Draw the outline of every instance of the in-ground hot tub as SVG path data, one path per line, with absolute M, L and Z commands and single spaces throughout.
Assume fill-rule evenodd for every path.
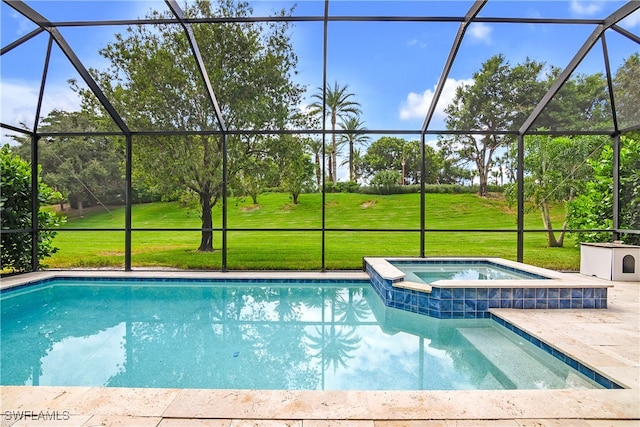
M 498 258 L 381 258 L 365 257 L 363 269 L 369 274 L 374 289 L 386 305 L 439 318 L 491 318 L 489 310 L 493 308 L 538 309 L 603 309 L 607 307 L 607 288 L 613 286 L 605 282 L 589 280 L 558 272 Z

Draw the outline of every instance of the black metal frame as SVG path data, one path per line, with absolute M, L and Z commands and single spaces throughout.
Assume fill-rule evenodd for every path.
M 610 29 L 639 44 L 640 37 L 618 26 L 618 22 L 640 8 L 640 2 L 630 1 L 605 19 L 565 19 L 477 17 L 488 0 L 476 0 L 464 16 L 329 16 L 329 0 L 324 0 L 324 12 L 322 16 L 255 17 L 231 18 L 187 18 L 175 0 L 164 0 L 176 19 L 151 19 L 51 22 L 21 0 L 2 0 L 8 5 L 37 25 L 37 29 L 4 47 L 0 51 L 1 56 L 45 31 L 50 34 L 33 128 L 30 132 L 1 122 L 1 128 L 31 136 L 32 191 L 32 228 L 28 230 L 2 230 L 2 233 L 29 232 L 33 238 L 32 269 L 38 270 L 37 240 L 39 231 L 37 185 L 38 139 L 44 136 L 68 136 L 111 135 L 124 136 L 126 140 L 125 157 L 126 194 L 125 199 L 125 229 L 76 229 L 72 231 L 125 231 L 125 270 L 131 270 L 131 231 L 202 231 L 202 229 L 181 229 L 132 228 L 131 207 L 133 137 L 140 135 L 157 135 L 218 134 L 222 137 L 223 163 L 222 227 L 210 230 L 222 232 L 222 270 L 227 271 L 227 231 L 259 232 L 264 231 L 296 231 L 321 232 L 321 270 L 325 271 L 325 232 L 420 232 L 420 256 L 425 256 L 425 235 L 429 232 L 503 232 L 517 233 L 517 260 L 522 262 L 524 254 L 524 232 L 544 232 L 548 230 L 524 230 L 524 135 L 546 134 L 553 135 L 608 135 L 613 139 L 614 155 L 614 177 L 613 230 L 596 230 L 612 232 L 616 240 L 622 232 L 638 234 L 640 230 L 619 230 L 619 170 L 620 136 L 623 132 L 640 130 L 640 123 L 621 130 L 617 122 L 605 32 Z M 322 187 L 322 224 L 320 229 L 306 229 L 228 228 L 227 223 L 227 139 L 229 135 L 274 134 L 321 134 L 323 145 L 322 156 L 326 157 L 326 135 L 345 132 L 328 130 L 324 119 L 321 129 L 274 130 L 229 130 L 226 125 L 190 24 L 234 23 L 235 22 L 323 22 L 323 61 L 322 80 L 323 88 L 322 111 L 326 115 L 327 59 L 329 22 L 460 22 L 459 26 L 421 130 L 367 130 L 359 133 L 387 135 L 397 134 L 421 136 L 421 166 L 420 229 L 330 229 L 326 227 L 326 186 L 323 178 Z M 468 26 L 473 22 L 491 23 L 562 24 L 588 24 L 596 27 L 529 116 L 517 131 L 429 130 L 429 125 Z M 126 124 L 58 30 L 61 27 L 77 27 L 167 24 L 181 24 L 184 30 L 220 129 L 207 131 L 133 131 Z M 517 230 L 459 230 L 427 229 L 425 215 L 425 153 L 426 135 L 471 134 L 513 135 L 517 137 Z M 613 121 L 613 131 L 600 131 L 542 132 L 530 130 L 533 123 L 587 54 L 598 41 L 602 43 Z M 37 129 L 53 40 L 57 44 L 119 128 L 121 132 L 100 132 L 38 133 Z M 323 161 L 323 177 L 326 167 Z M 569 230 L 574 231 L 597 231 L 593 230 Z

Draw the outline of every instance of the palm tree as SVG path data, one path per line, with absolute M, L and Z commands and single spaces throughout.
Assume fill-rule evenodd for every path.
M 359 131 L 366 130 L 359 116 L 355 115 L 347 118 L 341 125 L 344 130 L 349 132 L 340 136 L 340 143 L 349 143 L 349 156 L 348 160 L 349 168 L 349 180 L 355 183 L 356 179 L 354 169 L 354 149 L 356 144 L 363 144 L 371 139 L 368 136 L 357 132 Z
M 355 94 L 347 92 L 348 84 L 342 87 L 335 81 L 333 88 L 327 85 L 326 90 L 318 88 L 319 92 L 311 96 L 317 100 L 310 105 L 311 111 L 315 114 L 322 114 L 323 110 L 323 99 L 325 100 L 326 106 L 325 118 L 330 118 L 331 130 L 335 131 L 338 118 L 346 121 L 350 115 L 357 115 L 361 113 L 360 107 L 359 103 L 351 99 Z M 335 133 L 332 132 L 328 170 L 329 168 L 329 180 L 335 183 L 337 179 L 337 157 L 338 149 Z

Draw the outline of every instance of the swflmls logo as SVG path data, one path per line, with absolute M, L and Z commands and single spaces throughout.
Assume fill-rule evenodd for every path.
M 49 421 L 66 421 L 70 419 L 70 411 L 34 411 L 26 410 L 24 411 L 4 411 L 3 414 L 5 420 L 10 421 L 26 420 Z

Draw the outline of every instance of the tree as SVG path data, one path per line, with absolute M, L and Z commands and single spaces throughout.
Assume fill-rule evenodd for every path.
M 42 178 L 45 183 L 59 191 L 72 207 L 81 210 L 87 206 L 124 203 L 126 185 L 123 176 L 124 150 L 122 142 L 113 137 L 97 136 L 50 136 L 39 139 L 39 163 L 42 168 Z M 100 122 L 85 112 L 67 112 L 53 109 L 41 122 L 38 132 L 100 132 Z M 14 138 L 20 145 L 18 151 L 25 159 L 30 151 L 31 137 L 18 136 Z
M 298 197 L 303 191 L 307 190 L 312 186 L 314 170 L 314 165 L 307 151 L 307 145 L 314 140 L 302 138 L 292 135 L 282 135 L 278 146 L 278 152 L 275 157 L 278 159 L 278 169 L 280 172 L 280 184 L 284 190 L 290 193 L 293 203 L 298 205 Z
M 326 109 L 326 118 L 330 118 L 331 130 L 335 132 L 338 118 L 340 118 L 343 122 L 348 120 L 350 116 L 356 116 L 361 113 L 360 104 L 352 99 L 355 95 L 347 91 L 349 85 L 341 86 L 335 81 L 333 88 L 327 85 L 325 92 L 326 98 L 323 98 L 323 92 L 322 88 L 318 88 L 318 93 L 311 96 L 316 99 L 310 106 L 312 113 L 322 115 L 323 111 L 323 99 L 325 99 Z M 331 144 L 327 150 L 329 154 L 329 162 L 328 166 L 329 174 L 329 181 L 335 183 L 337 180 L 337 164 L 338 142 L 335 133 L 331 134 Z
M 584 182 L 590 178 L 591 171 L 585 159 L 598 152 L 607 142 L 606 137 L 588 136 L 572 137 L 528 136 L 525 141 L 524 166 L 525 177 L 524 186 L 524 197 L 533 202 L 533 209 L 539 209 L 547 235 L 547 242 L 549 247 L 562 247 L 567 226 L 566 217 L 564 223 L 557 239 L 553 228 L 550 207 L 553 202 L 568 203 L 583 190 Z M 508 200 L 514 201 L 517 189 L 517 184 L 513 183 L 507 187 L 505 193 Z
M 640 110 L 638 107 L 640 104 L 640 53 L 635 53 L 629 57 L 617 71 L 613 81 L 616 107 L 619 120 L 622 127 L 637 125 L 640 121 Z
M 172 24 L 130 26 L 100 52 L 111 65 L 102 71 L 92 70 L 106 95 L 131 128 L 186 131 L 219 129 L 210 100 L 191 53 L 185 33 L 180 26 Z M 191 26 L 225 121 L 231 129 L 284 129 L 295 114 L 303 88 L 291 81 L 298 61 L 290 42 L 287 22 L 275 23 L 243 22 Z M 133 153 L 134 177 L 167 195 L 190 192 L 197 196 L 201 210 L 202 230 L 199 251 L 213 251 L 212 209 L 223 194 L 223 146 L 226 142 L 229 177 L 235 177 L 247 163 L 244 159 L 248 156 L 258 156 L 269 151 L 274 138 L 233 134 L 226 137 L 214 133 L 208 134 L 169 136 L 135 136 Z M 253 14 L 247 2 L 228 0 L 214 2 L 198 1 L 185 9 L 185 15 L 192 18 L 221 16 L 243 18 Z M 80 91 L 84 96 L 83 106 L 96 114 L 102 113 L 87 91 Z M 146 18 L 169 18 L 171 14 L 151 11 Z M 288 15 L 283 9 L 280 16 Z
M 607 144 L 603 149 L 598 159 L 591 159 L 587 162 L 593 170 L 593 178 L 587 182 L 585 192 L 568 204 L 568 225 L 574 229 L 601 229 L 605 230 L 613 228 L 613 148 Z M 621 229 L 640 230 L 640 139 L 636 138 L 621 137 L 620 162 L 620 212 L 619 216 Z M 586 231 L 577 233 L 578 242 L 606 242 L 611 240 L 611 232 L 596 232 Z M 640 244 L 640 234 L 628 234 L 623 237 L 625 242 L 631 244 Z
M 534 123 L 532 129 L 566 130 L 612 129 L 609 97 L 606 81 L 601 73 L 590 75 L 577 74 L 568 79 L 541 113 L 539 117 Z M 552 67 L 546 82 L 547 86 L 551 86 L 561 72 L 560 68 Z
M 32 177 L 30 164 L 11 152 L 9 145 L 4 145 L 0 151 L 0 169 L 1 189 L 0 204 L 1 230 L 27 230 L 22 232 L 3 233 L 1 239 L 1 258 L 2 272 L 24 272 L 31 271 L 32 240 L 30 230 L 32 226 L 32 215 L 31 183 Z M 52 243 L 57 232 L 50 230 L 38 232 L 38 262 L 54 254 L 57 250 Z M 38 228 L 51 229 L 59 226 L 61 219 L 54 214 L 41 209 L 38 213 Z M 38 177 L 38 192 L 37 196 L 40 203 L 48 203 L 50 199 L 59 196 Z
M 419 140 L 408 141 L 402 138 L 390 137 L 381 137 L 369 146 L 366 153 L 363 157 L 363 167 L 366 172 L 366 175 L 372 177 L 381 171 L 390 170 L 402 171 L 402 164 L 403 158 L 405 163 L 404 168 L 405 172 L 404 181 L 410 184 L 418 184 L 420 180 L 421 167 L 420 144 Z M 425 145 L 425 182 L 431 184 L 440 182 L 441 174 L 444 169 L 444 160 L 440 153 L 428 145 Z
M 487 133 L 452 135 L 440 138 L 438 145 L 454 155 L 458 162 L 474 164 L 479 178 L 479 194 L 483 196 L 488 193 L 488 179 L 494 164 L 494 156 L 497 151 L 507 146 L 513 137 L 508 135 L 501 135 L 489 132 L 508 130 L 521 123 L 532 110 L 546 89 L 546 83 L 540 80 L 544 64 L 528 60 L 512 68 L 502 55 L 496 55 L 484 62 L 480 70 L 473 74 L 473 83 L 458 87 L 453 101 L 446 108 L 447 117 L 446 122 L 447 128 L 453 130 L 477 130 Z
M 353 116 L 348 118 L 342 123 L 341 127 L 349 133 L 340 135 L 340 142 L 348 144 L 349 148 L 349 156 L 347 161 L 349 168 L 349 181 L 353 182 L 357 182 L 355 171 L 355 165 L 354 154 L 355 146 L 359 144 L 363 144 L 369 141 L 371 139 L 366 135 L 357 132 L 360 131 L 365 130 L 364 124 L 358 116 Z

